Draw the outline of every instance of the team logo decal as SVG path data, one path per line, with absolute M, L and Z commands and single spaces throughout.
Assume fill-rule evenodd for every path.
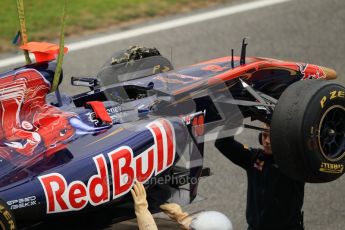
M 297 63 L 297 65 L 299 68 L 300 73 L 303 74 L 303 79 L 317 79 L 326 78 L 326 74 L 324 73 L 323 69 L 317 66 L 308 64 L 301 63 Z
M 95 206 L 105 203 L 111 200 L 120 197 L 129 192 L 135 181 L 144 183 L 154 176 L 159 174 L 172 166 L 175 158 L 176 145 L 175 134 L 172 124 L 167 119 L 159 119 L 145 126 L 153 135 L 154 144 L 138 155 L 134 157 L 133 149 L 128 146 L 122 146 L 108 153 L 96 155 L 93 159 L 98 173 L 90 177 L 87 184 L 78 180 L 68 183 L 62 174 L 56 173 L 52 173 L 38 177 L 39 180 L 44 190 L 47 206 L 47 213 L 57 213 L 83 209 L 88 204 Z M 107 166 L 107 159 L 109 163 Z

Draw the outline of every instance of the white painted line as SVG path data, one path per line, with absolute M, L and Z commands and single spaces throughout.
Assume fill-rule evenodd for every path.
M 78 42 L 67 45 L 70 51 L 74 51 L 88 48 L 112 42 L 147 34 L 170 29 L 187 25 L 208 20 L 214 19 L 225 16 L 248 11 L 265 7 L 286 2 L 293 1 L 291 0 L 259 0 L 257 1 L 251 2 L 229 7 L 207 12 L 181 18 L 140 28 L 112 34 L 83 41 Z M 8 58 L 0 61 L 0 68 L 3 67 L 15 64 L 24 63 L 24 56 L 16 56 L 14 57 Z

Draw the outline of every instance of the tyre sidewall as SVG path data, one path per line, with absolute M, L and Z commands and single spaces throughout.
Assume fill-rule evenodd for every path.
M 7 230 L 13 230 L 17 229 L 16 226 L 16 224 L 14 216 L 12 212 L 6 204 L 6 203 L 1 200 L 0 201 L 0 229 Z
M 344 92 L 345 89 L 335 84 L 329 84 L 319 90 L 311 100 L 305 111 L 302 124 L 302 139 L 300 142 L 305 165 L 306 169 L 309 173 L 307 175 L 309 182 L 322 182 L 335 180 L 343 174 L 345 161 L 344 155 L 336 160 L 330 160 L 325 157 L 320 148 L 319 141 L 319 133 L 320 123 L 327 110 L 336 105 L 341 106 L 345 108 L 345 97 L 340 97 L 337 95 L 345 95 L 337 92 Z

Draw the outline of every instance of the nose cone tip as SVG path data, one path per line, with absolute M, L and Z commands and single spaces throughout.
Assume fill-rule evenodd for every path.
M 326 79 L 328 80 L 332 80 L 337 78 L 337 75 L 336 71 L 330 68 L 325 67 L 321 67 L 324 72 L 326 75 Z

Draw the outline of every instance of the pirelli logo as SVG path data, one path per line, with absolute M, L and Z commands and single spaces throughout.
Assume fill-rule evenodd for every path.
M 321 163 L 321 165 L 319 171 L 321 172 L 332 173 L 341 174 L 343 172 L 344 166 L 345 165 L 339 164 L 325 163 Z

